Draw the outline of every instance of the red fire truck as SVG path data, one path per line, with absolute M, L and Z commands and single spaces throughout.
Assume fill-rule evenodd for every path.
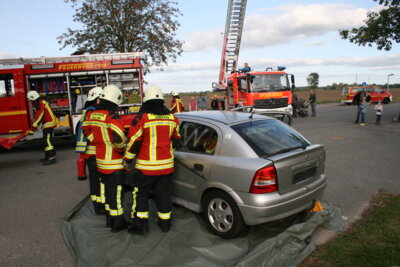
M 277 112 L 283 112 L 292 114 L 292 89 L 294 89 L 294 75 L 285 73 L 285 67 L 268 68 L 258 71 L 238 71 L 237 65 L 244 22 L 245 12 L 247 0 L 230 0 L 228 6 L 221 61 L 218 84 L 213 82 L 213 90 L 226 90 L 226 108 L 231 109 L 240 106 L 252 106 L 258 114 L 264 111 L 271 111 L 271 109 Z
M 128 109 L 133 112 L 135 108 L 140 107 L 143 94 L 143 88 L 142 65 L 140 61 L 144 54 L 140 52 L 134 53 L 98 54 L 61 57 L 21 58 L 17 59 L 0 59 L 0 135 L 11 137 L 22 133 L 31 128 L 34 112 L 27 99 L 27 93 L 32 90 L 36 91 L 49 102 L 57 117 L 57 127 L 54 131 L 54 137 L 65 137 L 73 135 L 89 90 L 97 85 L 103 87 L 110 84 L 116 84 L 124 93 L 124 100 L 121 111 L 128 114 Z M 27 140 L 41 137 L 41 133 L 35 132 L 34 136 L 26 136 Z

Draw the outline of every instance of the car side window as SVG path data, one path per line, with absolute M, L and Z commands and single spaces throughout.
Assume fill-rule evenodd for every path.
M 375 88 L 375 92 L 377 93 L 381 93 L 384 91 L 380 88 Z
M 214 154 L 218 139 L 218 135 L 215 130 L 207 126 L 198 123 L 188 122 L 182 122 L 180 127 L 181 143 L 177 151 L 190 152 L 201 153 L 213 155 Z

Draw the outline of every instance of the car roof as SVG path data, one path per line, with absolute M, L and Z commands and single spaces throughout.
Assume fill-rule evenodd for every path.
M 228 125 L 245 122 L 252 120 L 257 120 L 274 119 L 263 115 L 253 114 L 252 119 L 250 117 L 251 113 L 246 112 L 220 111 L 195 111 L 193 112 L 188 112 L 173 114 L 180 118 L 184 118 L 203 119 L 207 120 L 216 121 Z

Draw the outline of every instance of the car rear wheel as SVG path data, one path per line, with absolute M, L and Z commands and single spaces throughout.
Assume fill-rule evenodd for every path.
M 390 99 L 388 98 L 384 98 L 382 102 L 384 103 L 382 104 L 389 104 L 390 103 Z
M 239 209 L 236 204 L 230 196 L 224 192 L 219 190 L 217 191 L 212 191 L 206 195 L 203 201 L 203 217 L 210 231 L 215 234 L 223 238 L 228 239 L 237 237 L 246 234 L 248 230 L 248 226 L 244 222 L 241 214 Z

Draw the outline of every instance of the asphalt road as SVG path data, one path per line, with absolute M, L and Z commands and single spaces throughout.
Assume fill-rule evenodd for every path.
M 10 151 L 0 151 L 0 266 L 76 266 L 63 240 L 60 228 L 60 219 L 88 193 L 88 181 L 78 181 L 75 164 L 76 155 L 73 151 L 73 143 L 56 143 L 58 164 L 49 166 L 42 166 L 38 159 L 44 156 L 38 144 L 18 145 Z M 393 115 L 400 111 L 400 103 L 393 103 L 384 106 L 383 125 L 374 125 L 375 116 L 372 107 L 368 109 L 366 127 L 354 124 L 356 107 L 336 104 L 317 105 L 317 117 L 294 118 L 293 126 L 313 143 L 324 144 L 327 152 L 326 167 L 329 183 L 324 198 L 330 202 L 341 207 L 344 216 L 349 218 L 345 224 L 350 224 L 361 212 L 371 196 L 381 188 L 400 195 L 400 124 L 391 121 Z

